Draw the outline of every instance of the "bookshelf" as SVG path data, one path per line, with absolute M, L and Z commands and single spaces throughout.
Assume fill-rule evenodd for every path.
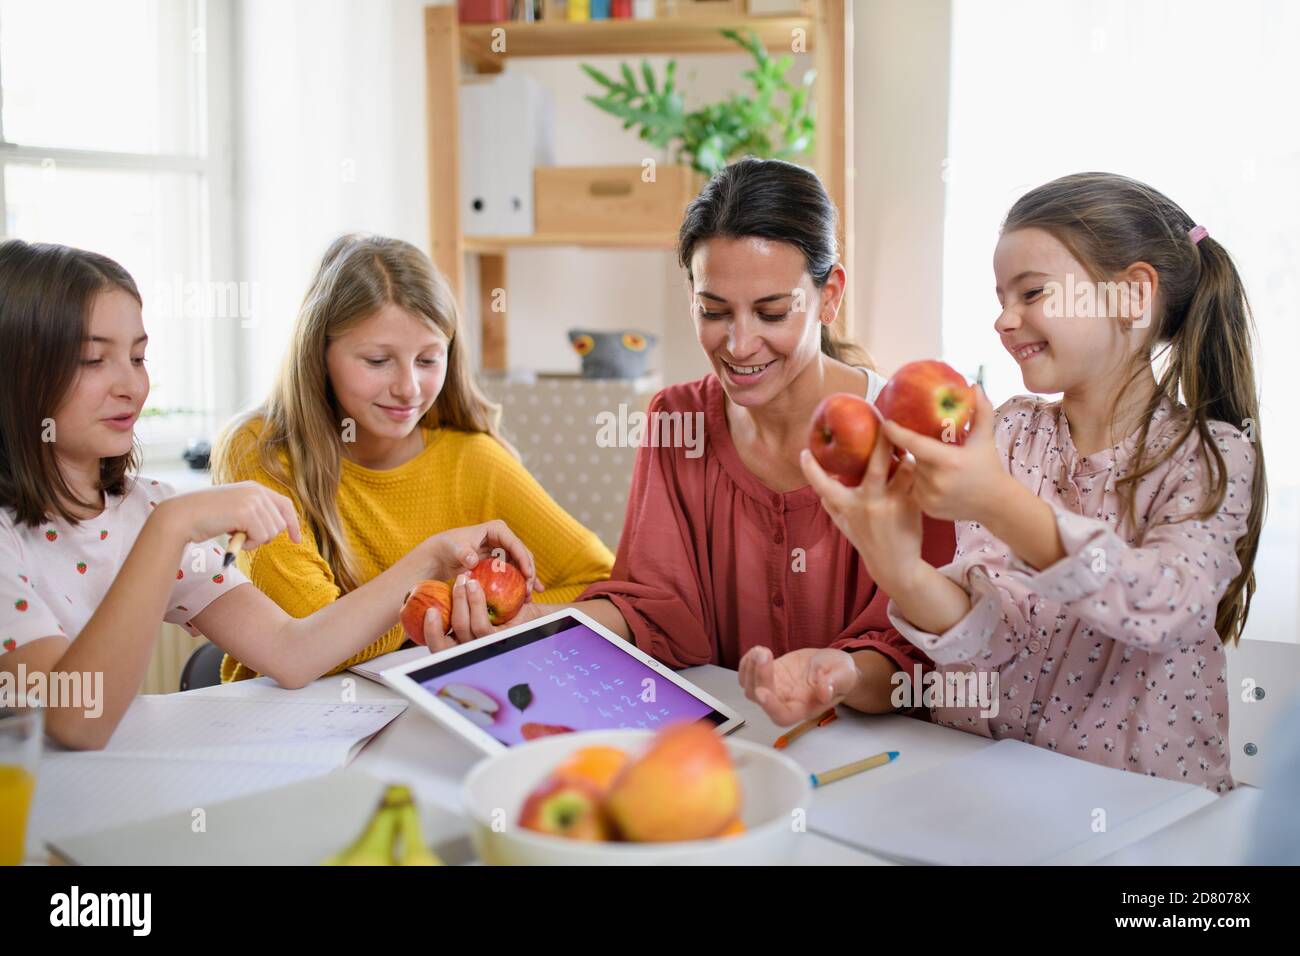
M 649 20 L 554 21 L 459 24 L 456 4 L 425 7 L 428 167 L 432 258 L 462 305 L 466 302 L 464 256 L 477 255 L 482 368 L 490 372 L 506 366 L 506 312 L 493 310 L 493 290 L 506 287 L 506 255 L 509 249 L 559 246 L 672 250 L 677 236 L 670 233 L 559 233 L 518 236 L 464 236 L 460 223 L 459 104 L 462 69 L 488 74 L 502 72 L 511 57 L 565 57 L 577 59 L 606 55 L 675 55 L 735 52 L 737 47 L 718 32 L 725 28 L 754 31 L 769 50 L 788 53 L 799 30 L 816 69 L 814 99 L 818 124 L 813 165 L 839 210 L 842 259 L 847 268 L 852 261 L 853 237 L 852 182 L 852 5 L 846 0 L 804 0 L 801 16 L 753 17 L 741 14 L 658 18 Z M 842 335 L 853 335 L 847 295 L 838 320 Z M 504 36 L 504 51 L 494 40 Z

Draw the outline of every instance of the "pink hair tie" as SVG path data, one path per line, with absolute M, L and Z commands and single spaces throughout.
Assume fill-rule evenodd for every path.
M 1193 244 L 1198 244 L 1200 241 L 1208 236 L 1208 230 L 1203 225 L 1196 225 L 1189 231 L 1188 235 Z

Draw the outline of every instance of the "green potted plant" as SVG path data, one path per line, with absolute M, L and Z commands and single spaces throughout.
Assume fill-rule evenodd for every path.
M 610 77 L 586 62 L 580 67 L 605 90 L 600 94 L 586 97 L 593 105 L 623 121 L 624 129 L 637 128 L 639 137 L 659 148 L 671 150 L 673 163 L 684 163 L 705 176 L 713 175 L 730 161 L 748 155 L 764 158 L 789 159 L 809 153 L 814 144 L 815 122 L 809 98 L 815 72 L 809 69 L 797 86 L 785 77 L 794 60 L 788 55 L 772 58 L 752 32 L 743 35 L 731 28 L 720 32 L 752 55 L 755 65 L 741 74 L 752 83 L 752 92 L 734 95 L 686 113 L 681 93 L 676 86 L 676 60 L 668 61 L 661 82 L 647 61 L 642 60 L 640 78 L 627 63 L 621 64 L 620 78 Z

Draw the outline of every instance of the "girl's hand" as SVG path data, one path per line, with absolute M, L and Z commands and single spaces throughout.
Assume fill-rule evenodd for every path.
M 922 558 L 922 524 L 921 511 L 912 495 L 913 463 L 904 459 L 891 478 L 889 472 L 893 447 L 882 437 L 876 444 L 863 479 L 857 487 L 848 487 L 826 474 L 807 449 L 801 453 L 801 466 L 805 476 L 821 499 L 821 503 L 836 525 L 858 551 L 875 581 L 891 595 L 902 576 L 924 562 Z
M 558 610 L 558 606 L 536 604 L 531 599 L 531 592 L 526 596 L 524 604 L 513 619 L 500 625 L 492 625 L 489 619 L 484 594 L 476 582 L 463 574 L 457 577 L 452 590 L 451 631 L 444 631 L 445 624 L 436 609 L 431 609 L 426 615 L 424 630 L 425 642 L 431 653 L 494 634 L 501 630 L 527 622 Z
M 738 675 L 746 697 L 762 706 L 768 717 L 780 726 L 787 726 L 812 718 L 845 699 L 856 687 L 860 675 L 850 653 L 830 648 L 806 648 L 793 651 L 774 659 L 771 649 L 766 647 L 754 647 L 741 658 Z
M 201 542 L 226 533 L 243 532 L 247 535 L 243 549 L 250 550 L 275 539 L 281 532 L 287 531 L 292 542 L 301 543 L 301 533 L 297 515 L 290 499 L 252 480 L 217 486 L 174 496 L 161 502 L 154 511 L 169 520 L 187 542 Z
M 433 568 L 428 576 L 444 580 L 459 576 L 464 571 L 472 570 L 481 560 L 510 559 L 526 577 L 526 594 L 543 589 L 536 576 L 535 562 L 531 553 L 503 521 L 493 520 L 478 525 L 453 529 L 432 536 L 427 542 L 432 548 Z
M 893 444 L 910 453 L 916 461 L 912 493 L 920 508 L 932 517 L 948 520 L 968 520 L 988 524 L 987 516 L 1006 496 L 1019 488 L 1002 461 L 994 439 L 994 411 L 982 388 L 976 386 L 976 403 L 970 431 L 964 444 L 947 443 L 916 433 L 890 421 L 884 422 L 884 433 Z M 1008 482 L 1017 486 L 1009 489 Z

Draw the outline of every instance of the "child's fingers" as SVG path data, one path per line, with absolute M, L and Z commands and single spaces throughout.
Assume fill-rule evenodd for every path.
M 423 642 L 433 653 L 456 644 L 454 640 L 445 632 L 440 611 L 431 607 L 426 612 L 423 630 Z
M 887 490 L 890 494 L 904 497 L 911 493 L 915 482 L 915 463 L 913 459 L 907 458 L 901 460 L 893 476 L 889 481 Z
M 912 431 L 891 421 L 887 420 L 884 425 L 885 434 L 893 444 L 910 453 L 922 464 L 935 465 L 947 462 L 951 449 L 946 443 Z
M 291 501 L 287 496 L 274 492 L 270 492 L 271 502 L 283 521 L 283 526 L 293 543 L 298 544 L 302 542 L 301 529 L 297 513 Z
M 862 484 L 867 485 L 874 489 L 879 489 L 885 487 L 889 468 L 893 453 L 893 445 L 885 435 L 879 434 L 868 462 L 868 466 Z
M 485 527 L 485 537 L 490 551 L 496 546 L 503 548 L 519 568 L 527 580 L 533 580 L 537 577 L 535 563 L 532 553 L 514 533 L 503 520 L 488 521 Z
M 494 629 L 488 615 L 485 596 L 479 583 L 471 577 L 466 583 L 465 589 L 470 615 L 470 627 L 463 637 L 457 637 L 463 642 L 491 634 Z
M 471 639 L 472 633 L 470 626 L 470 609 L 466 589 L 467 575 L 463 573 L 457 576 L 452 589 L 452 601 L 451 624 L 452 632 L 459 638 L 462 634 L 466 640 Z
M 274 539 L 279 533 L 281 529 L 279 514 L 263 499 L 254 499 L 242 523 L 246 526 L 242 529 L 246 535 L 244 548 L 252 550 Z

